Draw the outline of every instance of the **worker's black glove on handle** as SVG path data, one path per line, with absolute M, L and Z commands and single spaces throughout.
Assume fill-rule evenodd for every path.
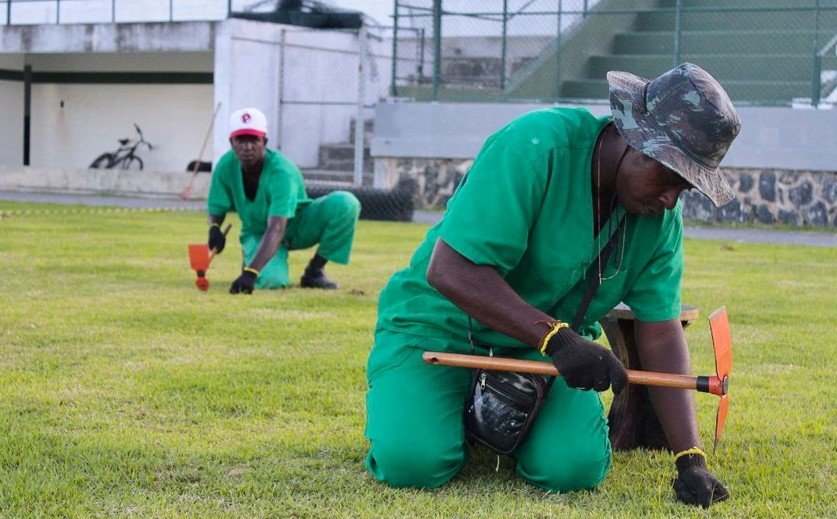
M 216 255 L 222 252 L 225 246 L 226 242 L 226 238 L 221 230 L 219 225 L 213 224 L 209 229 L 208 242 L 208 246 L 210 250 L 216 250 Z
M 563 328 L 550 338 L 545 349 L 546 353 L 551 357 L 553 363 L 569 387 L 587 390 L 605 391 L 608 387 L 612 386 L 614 393 L 618 394 L 627 385 L 627 373 L 623 365 L 611 351 L 598 344 L 584 338 L 568 328 Z
M 257 276 L 258 275 L 250 270 L 243 270 L 241 275 L 232 283 L 230 290 L 230 294 L 252 294 Z
M 719 480 L 707 470 L 704 457 L 698 454 L 682 456 L 675 461 L 678 473 L 677 477 L 673 482 L 673 486 L 677 499 L 686 504 L 698 505 L 706 509 L 712 504 L 729 498 L 729 492 Z

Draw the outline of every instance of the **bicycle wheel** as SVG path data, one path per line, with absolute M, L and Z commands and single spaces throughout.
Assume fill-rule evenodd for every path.
M 97 168 L 108 168 L 112 167 L 114 158 L 112 154 L 108 153 L 104 153 L 95 159 L 89 166 L 90 169 Z
M 138 157 L 134 156 L 129 156 L 123 160 L 121 165 L 121 169 L 126 170 L 136 169 L 137 170 L 142 170 L 144 166 L 142 159 Z

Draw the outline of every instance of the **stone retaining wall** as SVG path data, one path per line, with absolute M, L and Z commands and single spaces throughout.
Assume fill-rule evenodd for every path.
M 681 197 L 684 205 L 684 219 L 706 222 L 759 222 L 768 224 L 777 223 L 809 226 L 837 226 L 837 171 L 801 171 L 766 169 L 741 169 L 727 168 L 723 171 L 736 193 L 736 199 L 722 208 L 714 208 L 709 200 L 697 192 L 684 193 Z M 386 178 L 386 185 L 405 179 L 415 180 L 417 190 L 416 208 L 427 209 L 440 209 L 444 207 L 461 178 L 466 174 L 473 161 L 463 159 L 375 158 L 376 178 Z
M 734 222 L 758 222 L 767 224 L 778 223 L 794 225 L 837 226 L 837 171 L 800 171 L 765 169 L 725 169 L 724 173 L 735 192 L 737 198 L 722 208 L 714 208 L 709 200 L 696 192 L 683 193 L 682 198 L 684 205 L 684 219 L 707 222 L 719 221 Z

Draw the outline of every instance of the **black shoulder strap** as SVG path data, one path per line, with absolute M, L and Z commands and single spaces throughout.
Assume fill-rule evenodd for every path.
M 575 316 L 571 324 L 572 331 L 578 332 L 583 321 L 587 310 L 595 295 L 600 282 L 600 274 L 598 270 L 599 265 L 606 265 L 622 230 L 622 225 L 627 214 L 623 213 L 616 226 L 615 230 L 607 243 L 603 248 L 596 260 L 593 261 L 586 272 L 586 276 L 589 280 L 582 300 L 578 308 Z
M 598 268 L 599 263 L 606 266 L 610 256 L 618 240 L 626 215 L 624 212 L 618 222 L 615 230 L 606 244 L 602 249 L 597 257 L 588 268 L 586 276 L 589 280 L 582 300 L 578 308 L 575 316 L 571 324 L 571 329 L 577 333 L 587 311 L 600 283 Z M 472 348 L 474 344 L 472 334 L 472 317 L 466 313 L 468 320 L 468 341 Z M 550 377 L 550 386 L 555 377 Z
M 618 240 L 619 236 L 622 231 L 622 226 L 627 213 L 623 213 L 616 226 L 615 230 L 597 258 L 591 264 L 586 272 L 586 276 L 589 280 L 582 300 L 578 308 L 575 316 L 571 324 L 571 329 L 577 333 L 584 319 L 587 310 L 594 297 L 601 280 L 598 268 L 599 264 L 606 266 L 610 256 Z M 547 393 L 551 388 L 556 376 L 549 376 L 546 388 Z

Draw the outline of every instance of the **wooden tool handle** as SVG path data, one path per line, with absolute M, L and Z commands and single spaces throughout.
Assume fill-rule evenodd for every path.
M 180 194 L 181 198 L 186 199 L 191 198 L 193 185 L 199 171 L 200 163 L 203 157 L 203 154 L 209 139 L 210 138 L 216 117 L 221 105 L 220 101 L 216 106 L 211 121 L 200 150 L 198 157 L 187 185 Z
M 513 371 L 555 376 L 560 374 L 551 363 L 500 357 L 492 357 L 436 352 L 425 352 L 422 357 L 426 363 L 469 368 L 478 368 L 501 371 Z M 711 378 L 685 375 L 633 370 L 627 370 L 629 383 L 644 385 L 687 389 L 696 390 L 699 378 Z

